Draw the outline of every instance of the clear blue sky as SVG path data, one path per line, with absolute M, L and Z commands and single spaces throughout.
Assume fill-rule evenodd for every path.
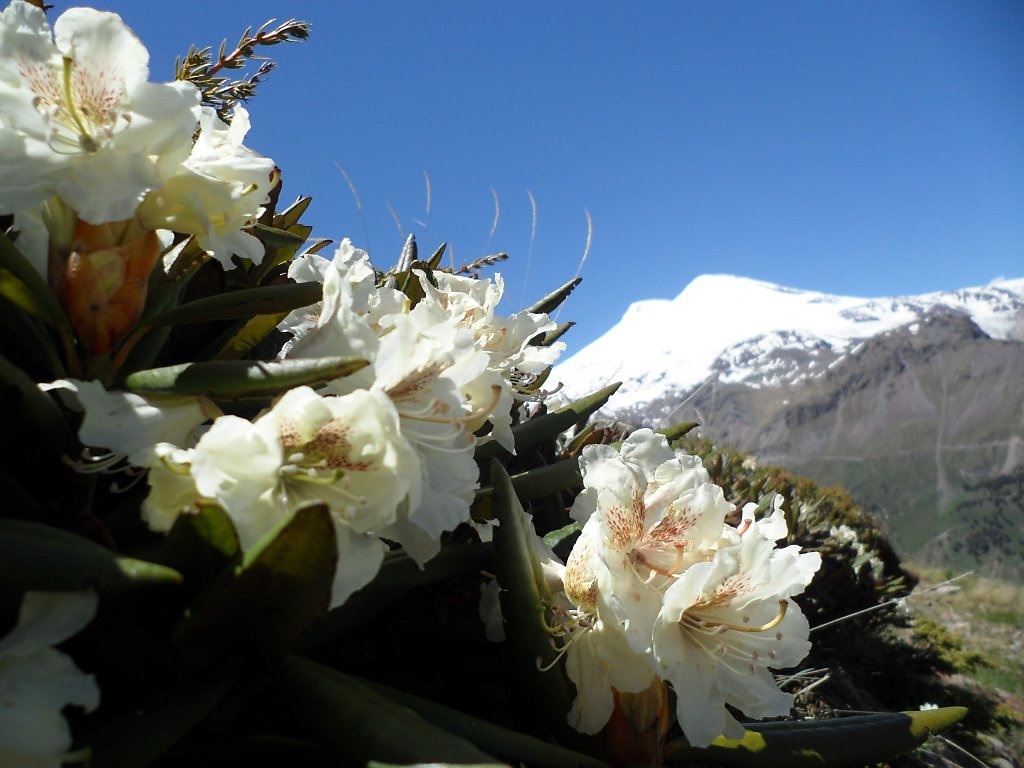
M 97 2 L 96 7 L 119 11 L 152 52 L 151 79 L 170 79 L 174 57 L 192 44 L 234 43 L 243 27 L 295 15 L 313 23 L 310 41 L 268 50 L 280 63 L 250 106 L 254 127 L 247 143 L 283 167 L 286 198 L 305 193 L 315 197 L 308 220 L 322 237 L 350 236 L 382 266 L 390 264 L 402 244 L 387 203 L 428 252 L 443 239 L 452 243 L 458 263 L 501 249 L 513 256 L 504 266 L 509 312 L 575 275 L 586 243 L 585 207 L 593 214 L 593 242 L 580 287 L 560 316 L 581 323 L 568 338 L 571 352 L 607 330 L 635 299 L 675 297 L 700 272 L 726 272 L 814 290 L 865 296 L 916 293 L 985 283 L 996 277 L 1024 277 L 1024 3 L 974 0 L 606 3 L 376 0 L 361 3 L 210 0 Z M 364 224 L 337 165 L 346 169 L 362 201 Z M 528 189 L 537 202 L 536 236 L 530 260 L 531 210 Z M 500 223 L 488 244 L 494 214 L 493 187 L 500 201 Z M 431 179 L 432 207 L 426 222 L 424 171 Z M 58 1 L 51 17 L 70 4 Z

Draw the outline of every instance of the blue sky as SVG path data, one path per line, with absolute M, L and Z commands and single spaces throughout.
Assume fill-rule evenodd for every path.
M 559 318 L 580 323 L 568 338 L 571 352 L 607 330 L 635 299 L 673 297 L 701 272 L 726 272 L 813 290 L 864 296 L 917 293 L 986 283 L 995 277 L 1024 277 L 1024 3 L 952 1 L 559 3 L 555 2 L 325 2 L 175 0 L 167 3 L 126 0 L 95 4 L 120 13 L 151 50 L 151 79 L 170 79 L 174 57 L 194 44 L 234 43 L 245 26 L 296 15 L 313 23 L 310 41 L 267 50 L 280 63 L 250 106 L 254 126 L 247 143 L 283 167 L 286 197 L 313 195 L 308 221 L 322 237 L 350 236 L 382 266 L 390 265 L 403 242 L 387 205 L 427 252 L 443 240 L 452 243 L 458 264 L 500 249 L 513 257 L 499 268 L 506 278 L 509 312 L 575 275 L 585 249 L 589 209 L 594 233 L 581 285 Z M 361 215 L 338 166 L 355 184 L 362 206 Z M 536 201 L 536 231 L 531 250 L 532 209 L 528 189 Z M 495 212 L 493 189 L 501 205 L 498 227 L 490 238 Z M 425 171 L 431 184 L 431 210 L 426 217 Z

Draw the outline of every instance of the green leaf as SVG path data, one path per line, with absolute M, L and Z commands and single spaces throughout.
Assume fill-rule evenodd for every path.
M 412 694 L 369 681 L 360 681 L 365 685 L 412 710 L 434 725 L 471 741 L 486 752 L 514 764 L 525 764 L 533 768 L 563 768 L 567 766 L 577 766 L 581 768 L 607 768 L 605 763 L 588 755 L 559 746 L 428 700 Z
M 700 426 L 700 422 L 695 422 L 690 421 L 676 424 L 661 429 L 655 430 L 656 433 L 664 435 L 670 444 L 680 439 L 696 428 Z
M 105 727 L 92 741 L 89 765 L 93 768 L 144 768 L 150 765 L 198 725 L 223 697 L 236 677 L 233 667 L 226 666 L 181 683 L 172 690 L 157 697 L 150 703 L 116 719 Z
M 968 713 L 964 707 L 947 707 L 934 710 L 885 713 L 815 720 L 783 721 L 749 725 L 742 739 L 717 738 L 708 748 L 693 748 L 682 739 L 666 744 L 666 764 L 673 765 L 704 763 L 741 768 L 807 768 L 812 767 L 845 768 L 886 762 L 919 746 L 931 734 L 946 729 L 963 718 Z
M 7 441 L 15 441 L 24 450 L 44 450 L 51 458 L 77 451 L 78 441 L 57 403 L 21 369 L 0 355 L 0 396 L 3 405 L 0 417 L 3 439 Z
M 204 603 L 195 609 L 176 633 L 174 643 L 182 657 L 191 667 L 203 669 L 243 657 L 258 663 L 277 658 L 317 618 L 328 609 L 338 553 L 332 520 L 327 505 L 319 504 L 300 509 L 247 552 L 240 570 Z
M 510 478 L 500 462 L 492 461 L 491 480 L 494 490 L 493 508 L 499 524 L 494 530 L 495 566 L 496 578 L 502 589 L 500 596 L 510 662 L 509 669 L 511 682 L 517 687 L 522 698 L 521 706 L 528 708 L 540 728 L 555 735 L 565 745 L 584 743 L 584 738 L 569 727 L 566 720 L 574 695 L 548 629 L 551 619 L 549 607 L 553 602 L 535 548 L 535 532 L 516 495 Z
M 24 369 L 38 381 L 49 381 L 66 376 L 64 364 L 52 337 L 41 321 L 7 301 L 0 301 L 0 328 L 4 328 L 0 348 L 0 354 L 5 356 Z
M 312 197 L 307 196 L 298 199 L 288 208 L 274 216 L 274 228 L 286 230 L 298 223 L 312 201 Z
M 204 322 L 233 319 L 286 312 L 313 304 L 322 299 L 322 286 L 319 282 L 291 283 L 280 284 L 244 289 L 211 296 L 191 302 L 160 313 L 147 321 L 148 326 Z
M 53 293 L 43 278 L 21 253 L 6 235 L 0 234 L 0 295 L 26 311 L 65 333 L 71 333 L 71 327 L 67 317 Z
M 197 512 L 183 513 L 177 517 L 156 555 L 158 561 L 174 568 L 182 574 L 187 585 L 202 585 L 216 577 L 242 556 L 237 534 L 230 518 L 222 508 L 213 503 L 199 502 Z
M 549 294 L 528 307 L 524 311 L 538 314 L 551 312 L 555 309 L 571 294 L 574 289 L 583 279 L 579 277 L 576 277 Z
M 217 360 L 229 360 L 238 359 L 253 348 L 274 331 L 278 324 L 286 317 L 287 313 L 282 312 L 277 314 L 257 315 L 249 319 L 223 346 L 216 356 Z
M 521 453 L 526 449 L 545 441 L 553 439 L 559 434 L 584 421 L 606 404 L 608 400 L 621 385 L 620 381 L 556 410 L 531 419 L 512 428 L 517 453 Z M 476 459 L 490 458 L 498 455 L 504 450 L 493 441 L 482 445 L 476 451 Z
M 549 548 L 553 549 L 563 541 L 578 532 L 582 530 L 583 522 L 575 521 L 548 533 L 543 538 L 544 542 Z
M 522 503 L 576 487 L 582 482 L 577 458 L 574 457 L 545 465 L 540 465 L 529 470 L 513 475 L 511 479 L 515 492 Z M 493 486 L 483 486 L 477 492 L 477 497 L 493 493 Z
M 339 765 L 365 765 L 372 760 L 403 765 L 420 762 L 450 762 L 462 764 L 494 764 L 496 760 L 465 739 L 435 726 L 408 708 L 395 702 L 354 678 L 341 674 L 333 669 L 296 655 L 289 655 L 279 669 L 284 707 L 333 755 Z
M 19 593 L 29 590 L 71 590 L 94 589 L 101 594 L 116 594 L 147 587 L 181 583 L 182 577 L 180 573 L 163 565 L 118 555 L 105 547 L 68 531 L 39 523 L 13 519 L 0 519 L 0 584 L 5 591 Z
M 440 266 L 441 260 L 447 248 L 447 242 L 442 242 L 427 261 L 427 265 L 432 270 L 437 270 Z
M 576 324 L 573 321 L 560 323 L 552 330 L 547 332 L 539 343 L 539 346 L 549 346 L 558 340 Z
M 437 555 L 421 567 L 410 557 L 401 550 L 388 553 L 376 578 L 368 585 L 355 593 L 342 605 L 332 610 L 314 624 L 297 643 L 295 648 L 303 653 L 328 645 L 354 630 L 364 626 L 410 591 L 416 588 L 448 579 L 473 576 L 493 568 L 493 548 L 489 544 L 469 543 L 444 546 Z
M 260 239 L 265 245 L 274 248 L 297 248 L 303 244 L 306 238 L 293 233 L 285 229 L 281 229 L 257 223 L 250 231 L 254 235 Z
M 269 397 L 301 385 L 315 386 L 353 373 L 368 365 L 368 361 L 358 358 L 325 357 L 306 359 L 291 359 L 276 361 L 220 360 L 195 363 L 189 363 L 135 372 L 125 379 L 125 388 L 143 394 L 176 394 L 205 395 L 215 399 L 232 399 Z

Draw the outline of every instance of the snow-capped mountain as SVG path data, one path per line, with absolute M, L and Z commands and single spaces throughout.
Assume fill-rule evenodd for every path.
M 996 281 L 986 286 L 904 297 L 860 298 L 799 290 L 756 280 L 726 275 L 702 275 L 691 282 L 674 300 L 645 300 L 632 304 L 616 326 L 555 368 L 552 379 L 563 382 L 565 396 L 570 398 L 584 395 L 616 380 L 624 383 L 607 407 L 610 412 L 629 411 L 676 393 L 686 393 L 712 377 L 721 382 L 742 382 L 750 386 L 777 386 L 820 374 L 866 339 L 922 319 L 932 309 L 940 306 L 966 313 L 985 333 L 998 340 L 1012 337 L 1024 316 L 1024 279 Z
M 1024 280 L 1004 280 L 981 287 L 916 296 L 866 299 L 801 291 L 738 277 L 704 276 L 693 281 L 674 301 L 638 301 L 610 331 L 556 368 L 551 379 L 564 382 L 563 397 L 573 399 L 617 381 L 624 382 L 604 412 L 630 423 L 660 426 L 691 420 L 700 422 L 702 433 L 717 443 L 748 453 L 765 464 L 782 466 L 826 485 L 842 485 L 865 507 L 879 516 L 898 547 L 917 558 L 1024 581 Z

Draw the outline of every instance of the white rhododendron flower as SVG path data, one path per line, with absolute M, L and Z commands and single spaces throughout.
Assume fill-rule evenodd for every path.
M 546 346 L 529 345 L 530 341 L 538 335 L 554 329 L 557 325 L 545 315 L 522 312 L 506 317 L 495 313 L 504 291 L 502 276 L 496 275 L 493 281 L 440 272 L 433 273 L 436 288 L 422 272 L 417 272 L 426 297 L 423 302 L 433 310 L 438 318 L 450 318 L 473 332 L 477 348 L 488 354 L 488 365 L 478 378 L 468 383 L 463 390 L 467 398 L 479 402 L 487 400 L 496 385 L 501 394 L 496 404 L 474 429 L 488 421 L 493 425 L 487 439 L 494 439 L 508 451 L 515 452 L 511 426 L 511 411 L 514 401 L 526 397 L 517 382 L 523 377 L 535 377 L 555 362 L 565 345 L 559 342 Z
M 563 572 L 564 594 L 574 607 L 565 614 L 564 630 L 568 637 L 566 641 L 566 673 L 578 690 L 568 717 L 569 724 L 581 732 L 591 734 L 597 733 L 609 719 L 614 707 L 613 689 L 623 692 L 638 693 L 647 689 L 657 677 L 648 653 L 630 648 L 623 625 L 615 620 L 607 599 L 614 599 L 614 595 L 607 595 L 598 589 L 598 570 L 601 566 L 600 526 L 588 523 L 574 546 Z
M 778 549 L 774 543 L 788 533 L 779 495 L 769 516 L 755 521 L 755 504 L 746 505 L 738 528 L 724 523 L 732 509 L 697 458 L 673 452 L 664 437 L 644 428 L 629 435 L 618 451 L 608 446 L 587 446 L 580 459 L 585 489 L 573 505 L 572 516 L 586 523 L 566 565 L 565 592 L 585 618 L 588 635 L 570 645 L 566 668 L 579 691 L 569 722 L 583 732 L 599 731 L 611 713 L 611 688 L 629 693 L 645 689 L 641 659 L 648 673 L 670 681 L 677 693 L 677 714 L 686 737 L 694 746 L 705 746 L 719 735 L 738 735 L 738 723 L 726 710 L 727 703 L 756 718 L 788 714 L 793 696 L 781 693 L 768 669 L 794 666 L 809 650 L 807 621 L 790 598 L 803 591 L 820 565 L 819 553 L 801 553 L 797 545 Z
M 43 391 L 57 391 L 68 406 L 86 411 L 78 433 L 83 445 L 110 450 L 115 456 L 124 456 L 136 467 L 148 467 L 158 461 L 157 446 L 162 443 L 189 445 L 199 426 L 221 414 L 219 408 L 208 398 L 182 395 L 141 395 L 131 392 L 106 390 L 100 382 L 64 379 L 38 385 Z
M 56 20 L 52 33 L 42 10 L 22 0 L 14 0 L 0 15 L 0 163 L 3 169 L 0 187 L 0 211 L 13 214 L 37 206 L 56 193 L 86 221 L 95 224 L 131 218 L 147 191 L 159 186 L 164 176 L 188 156 L 199 109 L 200 94 L 193 84 L 180 81 L 161 84 L 147 82 L 149 52 L 117 15 L 86 8 L 70 8 Z
M 225 124 L 211 107 L 202 107 L 199 120 L 200 132 L 189 156 L 161 186 L 149 194 L 139 210 L 139 217 L 149 228 L 165 228 L 178 232 L 194 234 L 199 247 L 213 255 L 225 269 L 233 269 L 232 255 L 236 254 L 259 264 L 264 256 L 264 247 L 257 238 L 240 230 L 254 225 L 268 199 L 268 194 L 277 181 L 274 161 L 254 152 L 242 144 L 250 125 L 248 112 L 239 106 L 235 108 L 230 125 Z
M 303 505 L 322 502 L 331 510 L 339 553 L 331 604 L 339 605 L 377 574 L 386 548 L 376 535 L 395 521 L 398 504 L 407 499 L 418 501 L 421 492 L 419 456 L 400 432 L 398 417 L 389 399 L 377 391 L 360 390 L 343 396 L 320 396 L 308 387 L 296 387 L 281 397 L 270 410 L 252 422 L 232 415 L 218 418 L 192 449 L 182 450 L 165 444 L 159 451 L 162 462 L 151 469 L 149 477 L 151 491 L 143 506 L 144 519 L 156 530 L 167 530 L 179 514 L 199 499 L 210 499 L 222 506 L 234 522 L 243 550 L 251 547 L 263 536 Z
M 16 627 L 0 640 L 0 764 L 14 768 L 61 768 L 64 754 L 72 747 L 71 731 L 61 711 L 70 704 L 91 711 L 99 705 L 100 691 L 92 675 L 84 674 L 66 654 L 53 647 L 76 634 L 91 621 L 96 612 L 97 598 L 93 592 L 30 592 L 23 598 Z
M 475 333 L 457 318 L 440 312 L 425 299 L 411 309 L 407 296 L 393 288 L 376 286 L 376 274 L 365 251 L 356 248 L 346 239 L 341 243 L 332 262 L 310 257 L 295 267 L 294 276 L 309 279 L 323 274 L 323 297 L 320 306 L 289 315 L 280 326 L 297 337 L 282 352 L 290 359 L 333 355 L 365 357 L 371 364 L 354 374 L 329 383 L 325 390 L 340 395 L 365 390 L 382 393 L 392 402 L 400 418 L 402 433 L 415 447 L 420 459 L 421 494 L 400 506 L 395 523 L 377 532 L 385 538 L 398 542 L 420 565 L 439 552 L 441 535 L 469 519 L 469 510 L 478 482 L 478 468 L 472 456 L 476 441 L 472 430 L 484 423 L 500 401 L 501 387 L 497 380 L 471 400 L 466 394 L 487 370 L 489 354 L 478 347 Z
M 451 321 L 438 324 L 422 303 L 410 311 L 381 318 L 389 329 L 379 338 L 368 369 L 373 378 L 369 388 L 384 394 L 391 400 L 401 419 L 402 434 L 415 446 L 421 458 L 423 493 L 418 504 L 410 503 L 392 526 L 381 534 L 400 543 L 421 564 L 439 551 L 441 534 L 468 520 L 470 507 L 478 481 L 478 469 L 473 457 L 475 439 L 469 426 L 486 409 L 493 408 L 497 393 L 493 392 L 491 402 L 478 407 L 464 398 L 463 388 L 482 373 L 487 363 L 486 354 L 476 349 L 472 333 Z M 358 377 L 360 373 L 331 382 L 329 389 L 342 392 L 361 385 Z
M 788 715 L 794 696 L 780 692 L 768 668 L 788 668 L 800 662 L 810 649 L 808 621 L 790 597 L 801 592 L 821 565 L 820 553 L 801 553 L 796 544 L 778 550 L 774 542 L 788 533 L 780 497 L 776 497 L 775 509 L 767 519 L 754 522 L 752 504 L 745 509 L 737 544 L 718 550 L 712 561 L 695 564 L 680 574 L 668 590 L 654 632 L 654 655 L 664 674 L 678 693 L 678 716 L 688 740 L 697 747 L 706 745 L 719 735 L 740 738 L 744 729 L 725 707 L 726 702 L 753 718 Z

